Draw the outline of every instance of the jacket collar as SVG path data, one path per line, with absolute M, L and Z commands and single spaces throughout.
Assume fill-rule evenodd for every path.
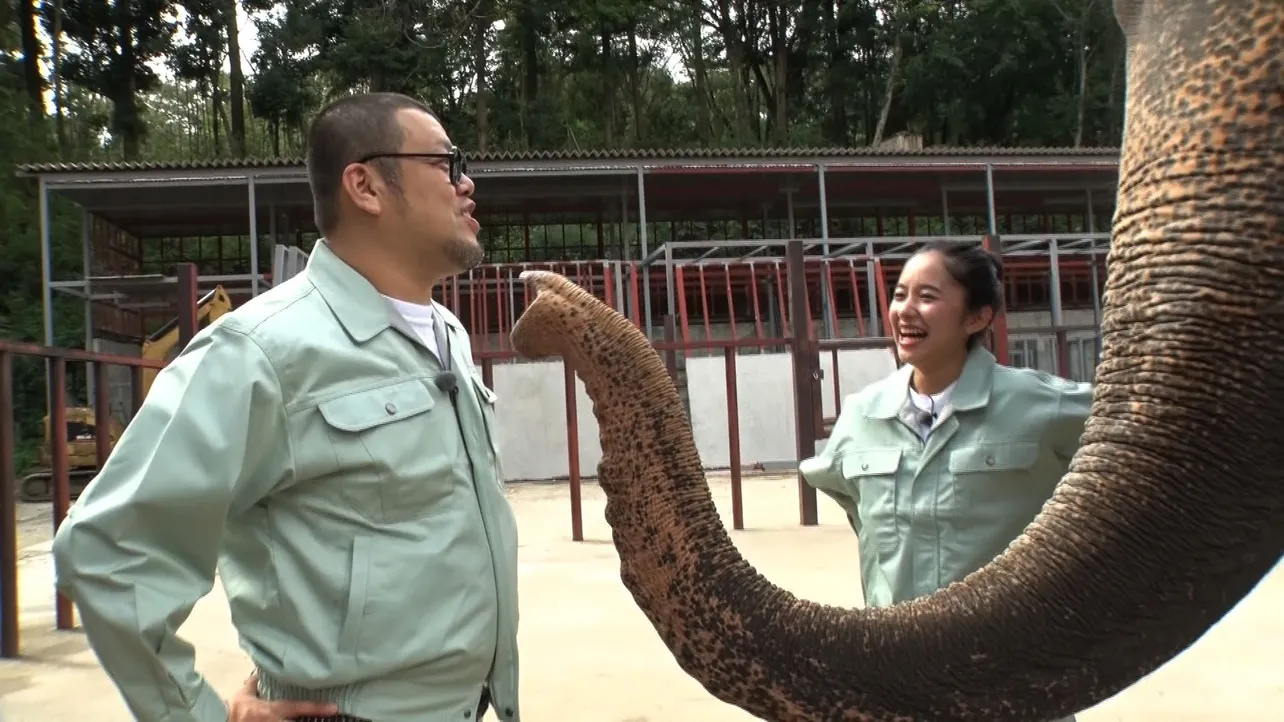
M 390 327 L 401 327 L 405 325 L 400 315 L 363 275 L 336 255 L 323 238 L 317 240 L 309 256 L 305 273 L 312 284 L 322 296 L 335 316 L 355 343 L 364 343 Z M 462 325 L 454 315 L 438 304 L 439 315 L 447 325 L 458 331 L 463 331 Z
M 975 344 L 969 353 L 961 374 L 951 396 L 950 406 L 958 411 L 980 408 L 988 405 L 994 372 L 997 362 L 994 356 L 980 344 Z M 868 408 L 866 416 L 870 418 L 890 419 L 896 417 L 907 402 L 913 368 L 907 364 L 898 369 L 886 382 L 881 383 Z

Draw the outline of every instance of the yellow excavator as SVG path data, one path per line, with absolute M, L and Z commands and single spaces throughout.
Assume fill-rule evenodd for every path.
M 66 412 L 67 438 L 67 450 L 71 499 L 75 500 L 98 472 L 95 410 L 91 407 L 67 407 Z M 52 501 L 53 491 L 50 417 L 44 417 L 44 443 L 39 452 L 40 469 L 24 477 L 19 485 L 19 501 L 35 503 Z M 141 358 L 171 361 L 181 348 L 179 323 L 176 317 L 147 337 L 141 347 Z M 197 315 L 199 328 L 204 328 L 233 309 L 230 299 L 223 287 L 219 286 L 198 301 Z M 112 415 L 109 429 L 111 448 L 115 445 L 124 429 L 123 424 Z M 142 397 L 146 397 L 158 371 L 153 369 L 144 369 L 142 373 Z

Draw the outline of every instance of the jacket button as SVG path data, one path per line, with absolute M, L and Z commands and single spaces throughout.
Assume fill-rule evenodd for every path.
M 465 710 L 463 715 L 465 719 L 471 719 L 472 715 L 473 714 L 471 710 Z
M 867 471 L 868 469 L 868 463 L 862 463 L 861 468 L 862 471 Z
M 995 461 L 994 457 L 992 456 L 987 456 L 985 460 L 985 463 L 990 466 L 994 465 Z
M 513 709 L 510 707 L 504 707 L 504 718 L 511 718 L 513 715 Z
M 389 415 L 393 415 L 396 413 L 397 409 L 396 405 L 390 402 L 385 405 L 385 410 Z

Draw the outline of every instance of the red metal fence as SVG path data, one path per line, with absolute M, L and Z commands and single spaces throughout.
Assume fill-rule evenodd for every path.
M 686 259 L 675 262 L 670 279 L 662 267 L 635 261 L 606 260 L 488 264 L 450 279 L 438 288 L 437 299 L 451 308 L 468 329 L 478 352 L 510 350 L 508 335 L 517 317 L 530 301 L 529 291 L 520 280 L 522 270 L 546 269 L 565 275 L 641 326 L 648 306 L 653 324 L 665 313 L 675 314 L 679 339 L 688 341 L 728 331 L 734 336 L 762 339 L 791 336 L 792 317 L 788 259 L 747 257 L 736 259 Z M 894 283 L 905 260 L 857 254 L 831 258 L 805 256 L 802 261 L 805 282 L 802 293 L 808 327 L 823 325 L 829 333 L 810 332 L 819 336 L 866 336 L 871 317 L 885 318 L 889 285 Z M 1061 306 L 1086 307 L 1100 287 L 1095 279 L 1104 275 L 1104 257 L 1064 256 L 1053 259 L 1047 256 L 1020 256 L 1004 258 L 1005 299 L 1008 310 L 1047 309 L 1056 295 Z M 1001 251 L 998 236 L 986 236 L 985 245 L 997 254 Z
M 0 340 L 0 657 L 11 658 L 19 654 L 19 623 L 17 511 L 17 474 L 15 450 L 13 362 L 16 356 L 47 359 L 50 409 L 47 427 L 53 491 L 52 515 L 55 532 L 65 518 L 71 502 L 69 450 L 66 397 L 68 363 L 86 363 L 91 365 L 90 375 L 94 380 L 94 438 L 98 467 L 105 462 L 111 450 L 111 434 L 98 431 L 111 428 L 108 370 L 112 365 L 130 368 L 135 409 L 141 401 L 142 369 L 164 367 L 162 362 L 77 350 L 51 348 L 43 346 Z M 56 596 L 56 624 L 58 629 L 70 629 L 75 626 L 71 602 L 61 595 Z
M 724 358 L 733 528 L 744 529 L 737 357 L 747 349 L 788 349 L 793 358 L 795 414 L 798 459 L 809 458 L 827 436 L 834 419 L 822 417 L 821 353 L 834 355 L 832 383 L 836 410 L 842 407 L 836 360 L 841 349 L 891 348 L 888 337 L 866 337 L 818 340 L 808 291 L 810 262 L 804 258 L 802 241 L 789 244 L 781 281 L 780 336 L 768 337 L 758 315 L 753 337 L 695 339 L 678 316 L 665 316 L 663 339 L 652 343 L 676 381 L 682 355 L 720 353 Z M 21 356 L 49 359 L 50 440 L 54 494 L 53 517 L 55 529 L 63 521 L 71 500 L 67 454 L 65 390 L 68 362 L 93 364 L 95 429 L 108 429 L 107 370 L 112 364 L 131 368 L 135 410 L 141 401 L 142 368 L 161 368 L 163 362 L 0 341 L 0 658 L 18 655 L 18 627 L 15 439 L 13 421 L 12 359 Z M 498 316 L 502 333 L 497 349 L 483 342 L 474 343 L 474 355 L 487 385 L 493 388 L 495 364 L 517 359 L 505 337 L 531 300 L 523 287 L 520 305 L 514 297 L 504 304 L 498 293 L 506 286 L 496 280 L 514 276 L 518 268 L 485 270 L 477 275 L 495 283 L 495 300 L 484 294 L 468 294 L 468 303 L 477 308 L 476 317 Z M 616 262 L 543 265 L 577 280 L 576 267 L 583 286 L 619 309 L 624 288 L 626 316 L 641 327 L 637 265 Z M 567 428 L 572 540 L 583 541 L 583 529 L 577 398 L 574 374 L 564 365 L 563 379 Z M 179 278 L 185 343 L 196 328 L 194 268 L 182 268 Z M 816 491 L 799 479 L 800 521 L 804 526 L 817 524 Z M 1056 335 L 1061 374 L 1067 369 L 1062 351 L 1067 333 L 1089 328 L 1064 326 L 1021 329 L 1012 333 Z M 875 258 L 878 311 L 883 328 L 887 328 L 886 271 Z M 1002 362 L 1006 361 L 1008 330 L 1001 316 L 994 325 L 991 347 Z M 57 627 L 63 630 L 74 626 L 71 604 L 59 595 L 57 603 Z M 98 469 L 111 451 L 110 434 L 95 433 Z M 439 300 L 457 309 L 460 299 L 458 285 L 446 285 Z M 987 245 L 997 246 L 997 238 L 987 238 Z M 591 273 L 594 263 L 602 273 Z M 802 327 L 805 334 L 792 333 Z
M 742 486 L 742 464 L 740 448 L 737 357 L 743 349 L 778 347 L 789 343 L 787 338 L 751 339 L 696 340 L 686 343 L 675 339 L 671 316 L 666 327 L 666 339 L 652 344 L 655 350 L 663 356 L 671 377 L 678 383 L 678 355 L 698 351 L 718 351 L 724 359 L 728 422 L 729 466 L 732 494 L 733 525 L 736 530 L 744 529 Z M 583 541 L 581 489 L 583 475 L 580 463 L 578 424 L 578 406 L 575 377 L 569 366 L 563 363 L 563 370 L 568 449 L 568 475 L 570 490 L 572 540 Z M 494 386 L 494 364 L 517 359 L 514 351 L 477 353 L 476 360 L 482 371 L 483 380 L 489 388 Z

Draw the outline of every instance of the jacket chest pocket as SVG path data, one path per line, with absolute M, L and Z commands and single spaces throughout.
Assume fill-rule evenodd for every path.
M 842 464 L 842 474 L 850 489 L 851 495 L 858 499 L 861 530 L 859 537 L 861 542 L 869 541 L 876 552 L 887 554 L 894 552 L 898 544 L 897 521 L 898 488 L 897 479 L 902 453 L 900 449 L 891 448 L 856 451 L 845 454 Z
M 964 517 L 973 522 L 1000 521 L 1016 518 L 1032 518 L 1050 495 L 1058 479 L 1039 480 L 1032 475 L 1040 457 L 1040 446 L 1034 442 L 1010 442 L 999 444 L 980 444 L 958 448 L 950 453 L 948 467 L 953 480 L 950 506 L 956 518 Z
M 453 474 L 460 451 L 459 436 L 450 407 L 438 408 L 433 395 L 421 379 L 409 379 L 332 398 L 318 405 L 318 410 L 330 432 L 331 445 L 336 461 L 340 494 L 353 509 L 372 521 L 385 523 L 424 518 L 440 512 L 450 497 L 454 482 Z

